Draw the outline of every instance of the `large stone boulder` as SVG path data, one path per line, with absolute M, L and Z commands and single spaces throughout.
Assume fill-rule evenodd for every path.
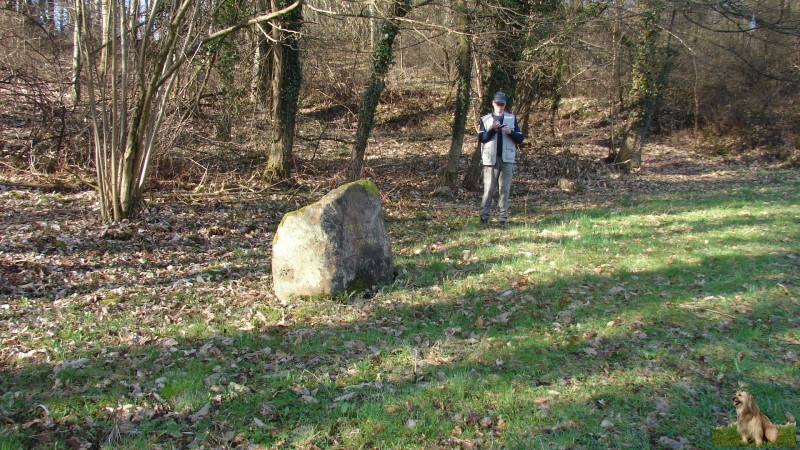
M 330 192 L 316 203 L 284 215 L 273 240 L 273 254 L 272 267 L 274 292 L 281 301 L 302 296 L 328 296 L 343 292 L 362 289 L 391 282 L 393 274 L 392 252 L 385 224 L 377 187 L 370 180 L 362 180 L 344 185 Z

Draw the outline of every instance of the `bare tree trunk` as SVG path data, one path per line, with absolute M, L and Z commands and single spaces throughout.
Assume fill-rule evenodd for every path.
M 347 181 L 357 181 L 361 176 L 365 151 L 369 136 L 374 124 L 374 117 L 380 97 L 385 85 L 385 78 L 393 59 L 392 47 L 395 38 L 399 32 L 399 24 L 397 19 L 406 16 L 411 10 L 410 0 L 394 0 L 392 16 L 384 21 L 381 27 L 380 35 L 373 52 L 373 66 L 370 80 L 362 98 L 358 113 L 358 125 L 355 143 L 348 169 Z
M 254 82 L 252 92 L 252 97 L 254 102 L 261 111 L 269 111 L 271 108 L 272 94 L 271 96 L 270 86 L 273 75 L 273 50 L 266 35 L 267 31 L 266 26 L 260 24 L 255 27 L 256 51 L 254 57 Z
M 275 49 L 270 40 L 277 30 L 269 31 L 269 24 L 265 23 L 259 23 L 253 29 L 256 45 L 253 68 L 254 72 L 254 79 L 252 91 L 252 97 L 254 102 L 261 111 L 269 112 L 272 108 L 273 94 L 270 89 L 274 74 Z M 258 0 L 259 6 L 265 10 L 272 6 L 270 0 Z
M 101 217 L 106 221 L 119 221 L 134 215 L 140 202 L 159 130 L 167 111 L 166 104 L 172 93 L 176 71 L 202 46 L 244 27 L 268 20 L 292 10 L 299 2 L 278 11 L 260 16 L 205 36 L 199 34 L 212 27 L 208 11 L 200 9 L 209 5 L 191 0 L 179 0 L 170 4 L 153 3 L 138 32 L 129 28 L 129 15 L 140 15 L 141 11 L 130 9 L 134 3 L 117 0 L 106 0 L 103 33 L 110 38 L 100 43 L 102 50 L 93 45 L 88 35 L 90 29 L 84 3 L 78 0 L 75 7 L 81 9 L 77 16 L 83 19 L 78 25 L 80 53 L 85 69 L 94 143 Z M 169 22 L 160 22 L 164 12 L 163 8 L 167 8 Z
M 98 4 L 100 9 L 101 25 L 101 44 L 100 51 L 101 51 L 99 72 L 103 73 L 107 70 L 107 66 L 109 55 L 109 49 L 111 38 L 112 28 L 111 21 L 114 17 L 114 13 L 112 10 L 114 6 L 113 2 L 116 0 L 98 0 Z
M 73 16 L 73 43 L 72 66 L 72 75 L 71 79 L 72 87 L 72 101 L 73 107 L 80 103 L 82 94 L 80 77 L 81 71 L 80 36 L 80 28 L 79 24 L 83 22 L 83 7 L 70 8 L 71 13 Z M 82 2 L 84 0 L 77 0 L 78 2 Z
M 471 43 L 468 34 L 470 27 L 469 13 L 465 0 L 455 0 L 455 8 L 457 12 L 458 22 L 457 27 L 460 33 L 457 46 L 458 74 L 456 104 L 452 129 L 452 136 L 450 149 L 448 155 L 448 162 L 444 174 L 444 183 L 448 185 L 455 185 L 458 179 L 459 162 L 461 157 L 466 125 L 470 104 L 472 76 L 472 58 Z
M 659 15 L 662 5 L 659 0 L 644 0 L 642 4 L 643 9 L 640 38 L 634 54 L 630 100 L 631 107 L 629 123 L 623 134 L 622 145 L 613 162 L 626 169 L 640 168 L 642 164 L 642 153 L 658 103 L 672 67 L 672 50 L 669 45 L 659 45 L 658 40 L 660 33 Z M 677 10 L 673 10 L 673 21 Z M 672 27 L 671 22 L 668 29 Z
M 276 46 L 275 53 L 278 58 L 275 67 L 277 94 L 274 100 L 275 104 L 271 143 L 265 176 L 270 180 L 284 180 L 290 178 L 293 166 L 293 144 L 300 89 L 302 77 L 301 61 L 299 43 L 299 34 L 302 24 L 302 4 L 280 19 L 280 26 L 275 27 L 282 35 Z
M 463 187 L 468 190 L 475 191 L 479 190 L 481 185 L 482 160 L 480 145 L 476 140 L 475 148 L 470 157 L 469 164 L 466 170 L 462 184 Z

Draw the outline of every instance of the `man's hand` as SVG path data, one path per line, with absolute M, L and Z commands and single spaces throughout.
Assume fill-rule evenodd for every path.
M 510 134 L 512 131 L 508 125 L 502 125 L 501 130 L 506 134 Z

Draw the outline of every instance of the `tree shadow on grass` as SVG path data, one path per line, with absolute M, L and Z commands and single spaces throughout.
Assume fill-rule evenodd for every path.
M 409 287 L 409 297 L 382 294 L 348 303 L 331 301 L 301 302 L 288 310 L 287 326 L 262 323 L 252 331 L 239 331 L 219 317 L 209 324 L 219 330 L 215 336 L 176 338 L 139 331 L 140 344 L 106 347 L 87 342 L 63 343 L 73 348 L 60 363 L 4 362 L 2 378 L 4 433 L 13 431 L 26 446 L 42 447 L 69 440 L 104 445 L 129 441 L 183 447 L 199 443 L 232 447 L 241 442 L 348 447 L 354 429 L 361 429 L 360 447 L 381 441 L 445 445 L 493 442 L 506 448 L 530 448 L 551 442 L 584 446 L 663 446 L 665 438 L 707 447 L 710 430 L 724 415 L 730 420 L 729 394 L 744 384 L 764 398 L 763 410 L 773 417 L 785 411 L 797 411 L 800 388 L 792 378 L 791 362 L 772 358 L 788 351 L 798 304 L 767 281 L 785 276 L 785 269 L 768 264 L 788 254 L 765 253 L 752 280 L 763 291 L 756 304 L 715 305 L 709 297 L 731 299 L 743 291 L 731 285 L 708 283 L 696 290 L 689 282 L 699 274 L 710 280 L 734 277 L 735 255 L 707 260 L 630 275 L 617 274 L 610 278 L 588 274 L 559 277 L 546 284 L 502 284 L 495 290 L 464 288 L 464 297 L 438 296 L 453 273 Z M 686 295 L 665 298 L 650 289 L 665 279 L 675 279 L 676 271 L 685 274 Z M 479 276 L 494 265 L 510 262 L 504 257 L 484 261 L 458 277 Z M 311 313 L 298 320 L 302 307 L 330 311 L 322 317 Z M 409 278 L 419 277 L 427 268 L 408 265 Z M 107 324 L 106 333 L 132 332 Z M 338 317 L 333 310 L 351 311 Z
M 664 438 L 706 447 L 711 427 L 731 420 L 730 394 L 744 385 L 765 399 L 762 408 L 771 417 L 798 410 L 796 351 L 796 265 L 781 229 L 766 226 L 791 219 L 792 197 L 785 197 L 786 217 L 731 217 L 715 222 L 675 220 L 685 226 L 664 230 L 688 241 L 694 234 L 751 226 L 762 229 L 751 238 L 764 242 L 758 255 L 707 255 L 698 247 L 693 261 L 666 261 L 661 268 L 644 271 L 587 267 L 541 279 L 503 267 L 527 266 L 542 271 L 536 248 L 555 245 L 576 252 L 588 245 L 558 226 L 611 217 L 645 214 L 636 209 L 591 209 L 519 225 L 530 233 L 481 228 L 444 210 L 431 210 L 425 217 L 400 215 L 388 222 L 395 237 L 413 229 L 417 234 L 399 243 L 397 262 L 403 273 L 393 286 L 368 298 L 332 299 L 279 304 L 265 294 L 269 281 L 252 276 L 269 273 L 268 254 L 254 249 L 207 253 L 214 257 L 203 262 L 194 245 L 175 244 L 187 258 L 176 262 L 198 267 L 145 282 L 130 280 L 131 286 L 163 286 L 153 298 L 86 301 L 84 315 L 66 310 L 63 302 L 10 305 L 2 319 L 9 327 L 21 321 L 64 321 L 58 334 L 40 336 L 56 350 L 40 352 L 35 338 L 13 355 L 4 351 L 0 378 L 2 433 L 29 447 L 90 443 L 96 446 L 138 442 L 143 445 L 236 447 L 238 443 L 355 448 L 381 445 L 454 447 L 482 443 L 490 447 L 531 448 L 550 444 L 567 447 L 668 446 Z M 643 241 L 660 230 L 646 225 L 593 237 L 597 246 Z M 206 290 L 174 282 L 193 279 L 224 262 L 240 269 L 220 272 Z M 657 217 L 692 212 L 667 202 L 646 207 Z M 129 269 L 148 269 L 151 263 L 136 263 L 137 246 L 128 246 Z M 727 198 L 707 188 L 704 203 L 713 206 Z M 26 330 L 1 336 L 8 346 L 26 337 Z M 480 252 L 486 244 L 508 249 L 490 258 Z M 258 296 L 256 302 L 241 302 L 239 289 Z M 757 202 L 760 194 L 747 190 L 744 201 Z M 741 265 L 753 268 L 742 286 Z M 729 238 L 724 246 L 744 245 Z M 243 210 L 257 209 L 256 200 Z M 197 231 L 209 223 L 192 225 Z

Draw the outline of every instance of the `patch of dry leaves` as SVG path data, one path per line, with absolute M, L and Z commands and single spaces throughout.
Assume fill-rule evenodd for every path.
M 186 306 L 174 295 L 190 288 L 194 296 L 217 297 L 222 305 L 237 304 L 243 306 L 274 301 L 270 293 L 271 279 L 270 255 L 273 234 L 283 214 L 318 198 L 342 179 L 342 172 L 329 165 L 326 173 L 311 173 L 305 165 L 304 191 L 221 191 L 216 194 L 197 194 L 189 191 L 153 193 L 138 218 L 110 225 L 100 222 L 94 191 L 41 188 L 9 180 L 0 185 L 0 298 L 5 324 L 3 359 L 7 361 L 36 349 L 15 348 L 15 336 L 30 327 L 58 327 L 56 323 L 40 323 L 39 314 L 27 314 L 39 308 L 59 308 L 71 304 L 94 311 L 99 318 L 109 314 L 117 300 L 137 296 L 161 300 L 149 306 L 152 317 L 179 317 Z M 512 201 L 545 214 L 560 210 L 606 205 L 632 194 L 697 188 L 744 179 L 743 165 L 660 145 L 650 145 L 645 154 L 645 169 L 635 174 L 616 173 L 598 161 L 606 150 L 586 136 L 560 152 L 549 139 L 534 139 L 521 151 Z M 459 188 L 441 188 L 438 180 L 446 161 L 447 141 L 403 142 L 385 139 L 380 143 L 380 157 L 368 158 L 365 171 L 381 188 L 392 238 L 402 246 L 407 238 L 390 224 L 423 212 L 434 220 L 441 214 L 462 214 L 465 218 L 475 215 L 479 194 Z M 583 188 L 565 190 L 558 180 L 571 179 Z M 236 326 L 247 326 L 249 318 Z

